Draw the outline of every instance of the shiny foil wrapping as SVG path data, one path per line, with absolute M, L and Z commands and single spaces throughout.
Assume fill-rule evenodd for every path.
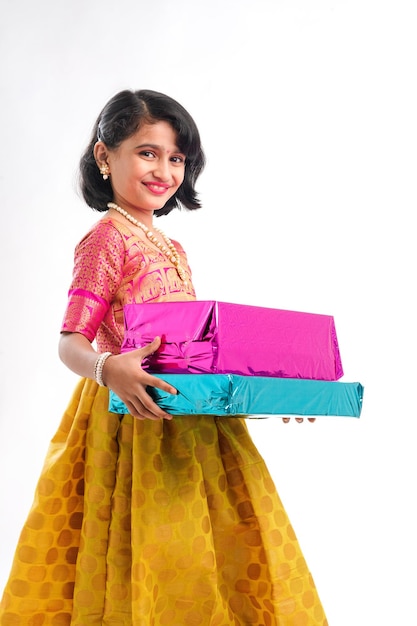
M 132 350 L 147 345 L 158 335 L 163 341 L 157 352 L 143 361 L 142 367 L 154 373 L 231 374 L 255 376 L 335 381 L 343 377 L 343 371 L 333 316 L 214 301 L 164 302 L 128 305 L 124 307 L 125 332 L 122 351 Z
M 363 386 L 357 382 L 345 383 L 337 381 L 322 381 L 265 377 L 244 376 L 229 374 L 197 374 L 193 375 L 183 374 L 157 374 L 158 377 L 168 382 L 177 389 L 178 393 L 174 395 L 153 387 L 148 387 L 148 391 L 158 405 L 172 415 L 181 415 L 196 414 L 232 417 L 236 416 L 255 417 L 284 416 L 327 416 L 360 417 L 363 398 Z M 128 413 L 127 408 L 114 392 L 110 391 L 109 411 L 116 413 Z

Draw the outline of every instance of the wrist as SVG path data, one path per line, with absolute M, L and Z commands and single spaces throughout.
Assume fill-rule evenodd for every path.
M 107 360 L 113 354 L 110 352 L 105 352 L 100 354 L 96 360 L 94 365 L 94 369 L 93 376 L 98 385 L 103 386 L 107 386 L 103 379 L 103 372 L 104 366 Z

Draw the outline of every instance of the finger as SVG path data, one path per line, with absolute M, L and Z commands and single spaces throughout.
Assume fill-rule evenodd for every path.
M 137 409 L 138 408 L 136 401 L 138 401 L 144 409 L 139 412 L 146 415 L 146 417 L 156 416 L 158 418 L 167 418 L 168 415 L 170 420 L 171 416 L 168 412 L 159 406 L 158 402 L 158 398 L 152 396 L 149 389 L 140 385 L 138 389 L 134 391 L 135 395 L 133 401 Z M 158 381 L 158 379 L 154 377 L 150 376 L 150 378 Z
M 178 393 L 178 390 L 170 384 L 164 380 L 148 373 L 144 371 L 143 381 L 142 381 L 144 385 L 154 387 L 175 395 Z
M 134 417 L 141 420 L 148 419 L 156 421 L 163 419 L 171 420 L 172 416 L 159 408 L 156 404 L 151 401 L 152 407 L 150 408 L 146 407 L 144 403 L 138 398 L 133 399 L 135 400 L 125 402 L 130 414 Z
M 131 352 L 136 353 L 142 358 L 144 358 L 152 354 L 160 347 L 161 343 L 161 338 L 157 335 L 150 343 L 134 351 Z
M 141 415 L 137 410 L 135 406 L 132 402 L 128 401 L 124 401 L 129 414 L 138 419 L 142 420 L 146 419 L 145 416 Z
M 295 418 L 296 422 L 301 423 L 304 421 L 304 418 L 300 417 L 297 417 Z M 316 418 L 312 418 L 310 417 L 306 419 L 308 420 L 307 421 L 312 423 L 316 421 Z
M 302 417 L 295 417 L 295 421 L 298 423 L 302 423 L 304 420 L 304 418 Z M 281 418 L 284 423 L 289 423 L 291 419 L 290 417 L 285 417 Z M 316 421 L 316 418 L 310 417 L 308 417 L 307 420 L 312 423 Z

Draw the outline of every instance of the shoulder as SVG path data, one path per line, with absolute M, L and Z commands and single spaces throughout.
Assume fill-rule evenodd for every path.
M 126 247 L 122 235 L 113 223 L 106 218 L 102 218 L 92 226 L 77 244 L 74 251 L 74 259 L 75 269 L 85 267 L 92 269 L 92 268 L 115 267 L 119 272 L 124 263 Z
M 107 218 L 103 218 L 92 226 L 82 238 L 77 245 L 77 247 L 81 246 L 87 242 L 98 241 L 102 240 L 105 241 L 109 240 L 112 241 L 122 241 L 122 236 L 120 232 L 115 223 L 111 220 Z
M 76 255 L 85 253 L 87 251 L 93 251 L 93 254 L 104 254 L 108 251 L 114 254 L 116 252 L 123 254 L 128 246 L 128 240 L 132 237 L 132 233 L 120 223 L 108 218 L 102 218 L 92 226 L 77 244 L 75 250 Z
M 171 241 L 177 250 L 177 251 L 181 252 L 184 252 L 184 248 L 182 246 L 177 240 L 171 239 Z

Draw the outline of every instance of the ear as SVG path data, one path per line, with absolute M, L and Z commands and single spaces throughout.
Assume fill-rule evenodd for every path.
M 94 147 L 93 154 L 98 166 L 100 167 L 100 165 L 107 164 L 108 151 L 106 145 L 101 141 L 96 142 L 96 143 Z

